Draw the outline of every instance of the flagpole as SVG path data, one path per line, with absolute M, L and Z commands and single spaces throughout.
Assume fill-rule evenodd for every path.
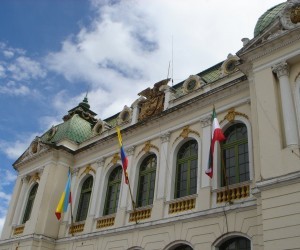
M 136 224 L 138 224 L 137 218 L 136 215 L 136 205 L 133 198 L 131 187 L 129 179 L 127 175 L 127 171 L 125 174 L 126 181 L 127 179 L 130 194 L 133 208 L 134 214 L 134 216 Z
M 117 126 L 116 125 L 117 135 L 118 139 L 120 148 L 121 150 L 121 154 L 122 166 L 125 177 L 125 183 L 128 185 L 131 199 L 132 204 L 134 213 L 135 221 L 137 225 L 138 221 L 137 223 L 136 211 L 136 208 L 132 193 L 130 182 L 128 176 L 127 170 L 128 160 L 125 154 L 123 147 L 122 138 L 120 130 L 121 129 Z M 126 159 L 123 159 L 124 158 Z
M 225 191 L 227 192 L 228 196 L 228 200 L 229 204 L 232 204 L 231 197 L 229 190 L 228 177 L 227 179 L 226 168 L 225 163 L 223 155 L 223 153 L 221 150 L 221 163 L 224 177 L 225 185 Z
M 70 189 L 70 198 L 71 198 L 70 202 L 70 206 L 71 220 L 71 232 L 72 236 L 74 236 L 73 229 L 73 214 L 72 209 L 73 211 L 72 206 L 72 196 L 71 187 Z M 71 179 L 71 184 L 72 182 L 72 176 L 71 169 L 69 166 L 69 170 Z

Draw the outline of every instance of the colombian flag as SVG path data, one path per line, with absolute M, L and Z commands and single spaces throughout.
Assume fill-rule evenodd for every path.
M 60 220 L 62 212 L 66 212 L 68 207 L 68 204 L 72 202 L 71 193 L 71 188 L 70 190 L 71 184 L 71 173 L 69 169 L 68 181 L 67 179 L 67 181 L 64 192 L 62 194 L 59 202 L 56 209 L 55 214 L 58 220 Z
M 122 138 L 121 133 L 119 127 L 116 127 L 117 132 L 118 136 L 119 143 L 120 149 L 121 158 L 122 162 L 122 165 L 125 177 L 125 183 L 128 184 L 128 176 L 127 171 L 128 163 L 128 159 L 125 153 L 122 142 Z

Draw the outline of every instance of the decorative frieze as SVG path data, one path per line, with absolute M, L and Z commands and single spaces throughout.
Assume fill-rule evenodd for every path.
M 119 157 L 119 153 L 115 153 L 112 158 L 110 162 L 110 163 L 114 165 L 120 160 L 121 160 L 120 155 Z
M 188 137 L 190 133 L 191 134 L 194 134 L 198 136 L 199 138 L 200 136 L 200 135 L 197 131 L 190 129 L 189 125 L 187 126 L 185 126 L 179 136 L 177 137 L 173 143 L 173 144 L 181 138 L 185 138 L 184 139 Z
M 148 142 L 145 142 L 144 146 L 140 152 L 138 153 L 138 157 L 142 152 L 146 153 L 150 152 L 151 147 L 152 148 L 158 151 L 159 153 L 159 148 L 156 146 L 152 144 L 151 145 L 151 141 L 146 141 Z
M 81 173 L 80 177 L 85 174 L 86 175 L 90 173 L 90 172 L 94 172 L 92 173 L 96 174 L 96 171 L 92 168 L 90 164 L 87 166 L 86 167 L 82 173 Z
M 248 121 L 249 119 L 249 118 L 246 114 L 239 112 L 235 111 L 234 107 L 233 109 L 232 107 L 225 116 L 223 120 L 219 122 L 221 123 L 226 120 L 230 121 L 228 122 L 232 122 L 234 121 L 236 116 L 241 116 L 247 119 Z

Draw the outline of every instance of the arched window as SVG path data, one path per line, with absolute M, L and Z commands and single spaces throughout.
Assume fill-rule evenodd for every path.
M 171 249 L 173 250 L 193 250 L 193 248 L 187 245 L 183 244 L 180 245 L 174 248 Z
M 108 215 L 111 214 L 116 213 L 118 204 L 120 188 L 120 186 L 122 178 L 122 168 L 123 167 L 119 166 L 112 171 L 109 177 L 108 182 L 106 197 L 104 209 L 104 215 Z
M 177 155 L 177 163 L 175 185 L 175 191 L 174 198 L 178 198 L 189 195 L 195 194 L 197 191 L 197 172 L 198 150 L 198 144 L 196 140 L 190 140 L 182 145 Z
M 144 159 L 140 167 L 139 176 L 139 180 L 137 196 L 137 206 L 140 207 L 144 206 L 151 205 L 153 202 L 155 183 L 156 169 L 157 163 L 157 159 L 155 155 L 151 154 Z
M 221 186 L 224 186 L 242 182 L 250 179 L 249 174 L 249 166 L 248 143 L 248 138 L 246 125 L 242 123 L 237 123 L 227 128 L 224 134 L 226 139 L 221 145 L 222 155 L 221 168 Z
M 76 220 L 77 221 L 82 221 L 86 220 L 87 215 L 91 196 L 93 183 L 93 178 L 94 177 L 90 176 L 83 182 L 82 186 L 80 196 L 77 213 Z
M 26 223 L 26 221 L 28 221 L 30 217 L 32 209 L 36 195 L 38 187 L 39 186 L 37 182 L 32 188 L 29 194 L 26 206 L 25 211 L 22 222 L 22 224 Z
M 236 238 L 232 238 L 223 243 L 219 248 L 219 250 L 250 250 L 251 248 L 250 240 L 246 238 L 242 237 L 234 237 Z

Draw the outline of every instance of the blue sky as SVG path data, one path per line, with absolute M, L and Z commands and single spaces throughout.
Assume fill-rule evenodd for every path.
M 53 125 L 61 122 L 63 115 L 82 100 L 87 91 L 92 111 L 98 112 L 98 118 L 104 119 L 122 110 L 125 105 L 129 106 L 138 98 L 137 94 L 142 90 L 167 77 L 168 66 L 173 56 L 172 76 L 177 83 L 227 58 L 228 53 L 235 54 L 242 46 L 241 38 L 246 37 L 252 38 L 255 24 L 259 16 L 269 8 L 283 1 L 273 0 L 234 1 L 212 0 L 125 0 L 1 0 L 0 7 L 0 178 L 0 233 L 17 174 L 11 164 L 24 152 L 34 138 L 47 130 Z

